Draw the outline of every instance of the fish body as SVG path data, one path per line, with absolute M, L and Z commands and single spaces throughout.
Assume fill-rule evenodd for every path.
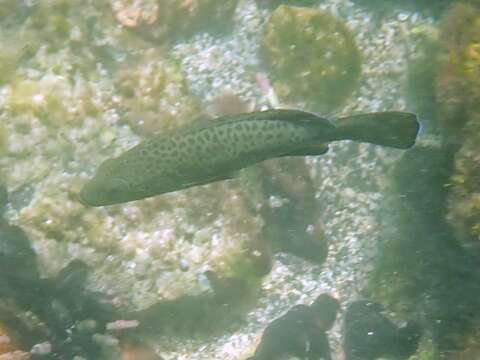
M 311 113 L 295 110 L 269 110 L 265 111 L 226 116 L 210 121 L 198 121 L 192 125 L 160 134 L 132 148 L 116 158 L 105 161 L 99 168 L 94 178 L 87 183 L 80 192 L 81 203 L 92 206 L 101 206 L 127 202 L 225 179 L 232 178 L 236 171 L 267 159 L 286 156 L 320 155 L 328 151 L 328 143 L 335 140 L 356 139 L 356 132 L 360 133 L 358 141 L 364 136 L 368 142 L 376 142 L 374 131 L 356 130 L 355 119 L 348 118 L 343 126 L 336 126 L 328 120 Z M 393 117 L 396 129 L 387 129 L 389 134 L 379 134 L 378 144 L 404 148 L 413 145 L 419 127 L 415 115 L 406 113 L 381 113 L 386 120 Z M 408 127 L 407 139 L 397 139 L 403 135 L 397 127 Z M 363 122 L 375 123 L 378 119 L 370 119 L 366 117 Z

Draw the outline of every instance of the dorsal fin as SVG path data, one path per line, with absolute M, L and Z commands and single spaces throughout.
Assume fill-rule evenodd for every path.
M 163 132 L 157 135 L 168 136 L 172 131 L 176 134 L 185 134 L 197 131 L 203 128 L 218 124 L 222 124 L 244 120 L 273 120 L 293 122 L 303 122 L 312 125 L 327 125 L 328 128 L 334 128 L 334 126 L 328 119 L 320 117 L 315 114 L 299 110 L 287 109 L 270 109 L 268 110 L 260 111 L 223 116 L 211 119 L 206 115 L 197 116 L 186 125 Z
M 299 121 L 306 120 L 310 121 L 317 118 L 322 120 L 322 118 L 313 113 L 292 109 L 270 109 L 263 111 L 259 112 L 255 119 L 273 119 L 293 121 Z

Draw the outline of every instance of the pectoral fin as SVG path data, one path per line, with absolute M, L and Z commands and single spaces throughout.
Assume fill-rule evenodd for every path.
M 182 189 L 186 188 L 208 184 L 215 182 L 233 179 L 237 173 L 233 172 L 232 173 L 228 173 L 215 176 L 204 179 L 201 179 L 197 181 L 193 181 L 187 182 L 182 183 Z

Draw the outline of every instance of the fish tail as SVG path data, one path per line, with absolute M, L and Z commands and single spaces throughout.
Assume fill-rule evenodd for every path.
M 405 112 L 379 112 L 375 113 L 368 113 L 351 116 L 338 119 L 337 130 L 335 136 L 335 140 L 352 140 L 401 149 L 408 149 L 414 145 L 420 127 L 416 114 Z

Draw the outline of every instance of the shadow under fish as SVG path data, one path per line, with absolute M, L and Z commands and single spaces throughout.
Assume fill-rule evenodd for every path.
M 268 200 L 269 206 L 263 206 L 261 210 L 262 216 L 265 222 L 264 235 L 272 245 L 273 252 L 286 252 L 318 264 L 324 263 L 328 254 L 328 242 L 323 230 L 320 210 L 315 197 L 315 186 L 309 174 L 308 166 L 305 162 L 292 159 L 280 159 L 262 163 L 262 186 L 267 197 L 271 199 L 279 199 L 278 204 Z
M 225 331 L 237 330 L 245 321 L 246 314 L 250 311 L 259 294 L 257 286 L 253 286 L 247 279 L 240 277 L 227 277 L 210 271 L 204 273 L 211 285 L 211 289 L 195 295 L 185 295 L 172 299 L 163 299 L 145 309 L 126 314 L 126 318 L 138 320 L 139 326 L 136 331 L 147 336 L 154 334 L 164 334 L 181 338 L 186 338 L 194 336 L 198 338 L 210 339 L 214 336 L 223 335 Z
M 160 134 L 132 148 L 116 158 L 108 160 L 101 164 L 95 176 L 82 188 L 79 198 L 83 204 L 91 206 L 103 206 L 129 202 L 196 186 L 233 178 L 237 171 L 268 159 L 291 156 L 311 156 L 325 154 L 328 150 L 328 143 L 335 141 L 348 140 L 364 142 L 401 149 L 407 149 L 414 145 L 420 125 L 415 114 L 402 112 L 386 112 L 363 114 L 338 119 L 335 123 L 311 113 L 295 110 L 283 110 L 279 109 L 225 116 L 209 121 L 199 120 L 188 126 Z

